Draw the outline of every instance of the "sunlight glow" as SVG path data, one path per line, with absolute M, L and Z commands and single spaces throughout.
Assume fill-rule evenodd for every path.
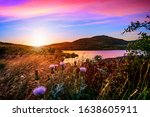
M 41 46 L 48 44 L 48 33 L 47 35 L 46 31 L 39 29 L 37 30 L 33 30 L 32 34 L 31 35 L 31 45 L 34 46 L 38 47 Z

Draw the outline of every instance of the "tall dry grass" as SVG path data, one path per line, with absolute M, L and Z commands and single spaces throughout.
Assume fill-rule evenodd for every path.
M 97 61 L 93 60 L 89 60 L 73 63 L 75 64 L 66 63 L 64 69 L 59 65 L 52 73 L 49 67 L 50 64 L 57 64 L 61 61 L 60 57 L 56 57 L 53 55 L 26 55 L 18 56 L 20 55 L 13 56 L 9 55 L 7 58 L 1 59 L 1 64 L 5 65 L 0 69 L 0 99 L 150 99 L 150 59 L 143 57 L 128 57 L 109 59 L 101 59 Z M 32 91 L 39 86 L 43 86 L 47 88 L 46 93 L 42 96 L 35 96 Z M 84 67 L 88 70 L 85 73 L 81 72 L 80 67 Z

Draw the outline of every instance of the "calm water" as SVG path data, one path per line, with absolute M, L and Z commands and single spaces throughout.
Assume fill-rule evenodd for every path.
M 79 57 L 68 59 L 65 60 L 69 62 L 76 60 L 83 60 L 87 58 L 92 59 L 97 55 L 100 55 L 104 58 L 112 58 L 124 56 L 124 55 L 126 52 L 126 50 L 102 50 L 98 51 L 63 51 L 66 53 L 74 53 L 79 55 Z

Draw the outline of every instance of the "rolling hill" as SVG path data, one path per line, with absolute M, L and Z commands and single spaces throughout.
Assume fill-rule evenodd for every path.
M 126 47 L 128 43 L 129 42 L 122 39 L 119 39 L 103 35 L 101 36 L 96 36 L 89 38 L 85 38 L 79 39 L 75 41 L 71 42 L 66 42 L 53 44 L 49 45 L 49 47 L 58 49 L 63 50 L 117 50 L 126 49 Z
M 76 40 L 72 42 L 67 42 L 57 43 L 49 45 L 46 45 L 40 48 L 39 49 L 39 50 L 43 50 L 51 48 L 54 48 L 58 50 L 117 50 L 126 49 L 126 47 L 129 41 L 124 41 L 126 40 L 116 38 L 103 35 L 101 36 L 96 36 L 89 38 L 84 38 Z M 17 52 L 26 53 L 33 53 L 36 49 L 36 51 L 38 50 L 37 48 L 35 49 L 34 47 L 20 44 L 16 44 L 3 42 L 0 42 L 0 54 L 4 49 L 6 53 L 10 53 L 12 54 Z

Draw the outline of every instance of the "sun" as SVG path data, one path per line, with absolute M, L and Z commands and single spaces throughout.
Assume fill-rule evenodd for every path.
M 48 42 L 48 33 L 47 35 L 46 31 L 40 29 L 36 29 L 35 31 L 34 29 L 31 35 L 31 45 L 34 46 L 39 47 L 47 44 Z

